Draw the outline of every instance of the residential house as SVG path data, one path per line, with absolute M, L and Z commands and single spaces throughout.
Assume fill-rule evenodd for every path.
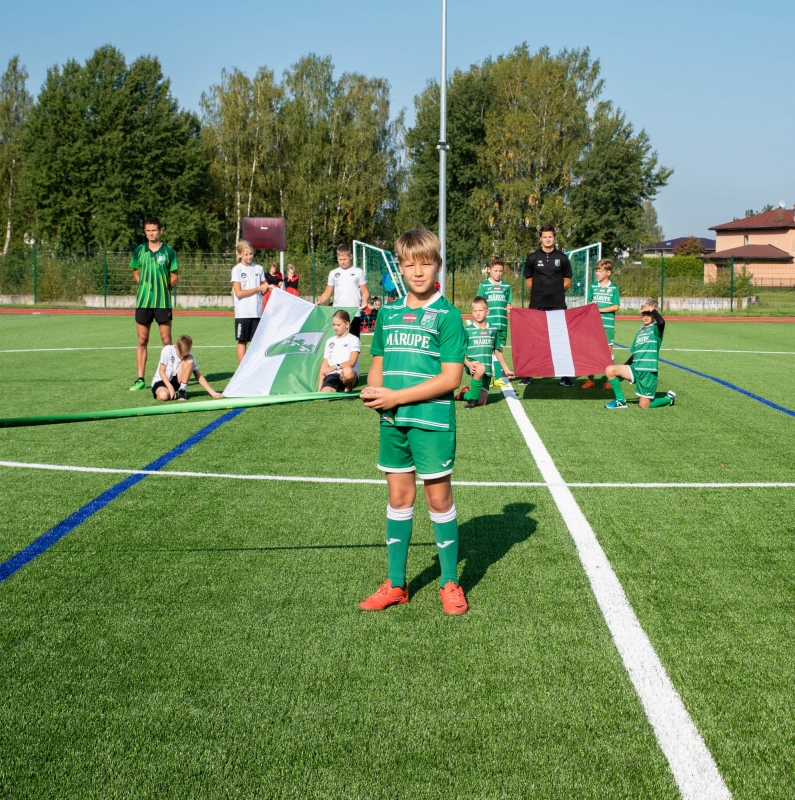
M 710 253 L 714 251 L 716 246 L 716 240 L 712 239 L 697 237 L 680 237 L 655 243 L 642 248 L 643 255 L 653 257 L 665 256 L 666 257 L 672 256 L 675 248 L 683 242 L 691 238 L 696 238 L 704 249 L 705 253 Z

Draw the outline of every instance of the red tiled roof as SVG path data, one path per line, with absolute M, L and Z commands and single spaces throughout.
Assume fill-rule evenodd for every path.
M 779 208 L 773 210 L 741 219 L 711 227 L 710 230 L 738 230 L 747 229 L 792 227 L 795 223 L 795 209 L 783 209 Z
M 737 259 L 791 261 L 793 256 L 781 249 L 769 244 L 754 244 L 729 249 L 705 255 L 699 257 L 707 260 L 724 259 L 728 259 L 733 256 Z

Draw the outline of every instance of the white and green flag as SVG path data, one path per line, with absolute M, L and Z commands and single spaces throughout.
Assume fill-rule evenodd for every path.
M 281 290 L 274 289 L 244 358 L 224 391 L 224 397 L 248 397 L 317 392 L 318 377 L 327 339 L 334 336 L 332 317 L 338 309 L 324 306 L 320 307 Z M 356 309 L 348 309 L 349 313 L 354 314 Z

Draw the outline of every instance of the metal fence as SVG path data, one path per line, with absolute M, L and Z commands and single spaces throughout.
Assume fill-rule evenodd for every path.
M 791 266 L 756 277 L 740 264 L 719 269 L 705 281 L 703 274 L 677 274 L 669 259 L 646 259 L 641 262 L 617 260 L 612 280 L 620 287 L 623 308 L 633 308 L 645 297 L 657 297 L 664 311 L 723 311 L 747 314 L 795 315 L 795 295 Z M 0 303 L 37 304 L 74 304 L 108 308 L 133 306 L 136 289 L 130 267 L 131 253 L 98 252 L 94 254 L 54 253 L 37 247 L 0 257 Z M 185 308 L 208 307 L 232 308 L 230 273 L 236 261 L 234 254 L 178 253 L 180 279 L 175 292 L 175 306 Z M 299 277 L 299 294 L 308 299 L 316 299 L 326 287 L 328 272 L 336 264 L 333 254 L 310 254 L 286 253 L 284 264 L 293 264 Z M 462 263 L 450 257 L 446 295 L 455 304 L 466 312 L 485 274 L 485 260 Z M 587 285 L 594 280 L 593 268 L 599 256 L 595 246 L 571 253 L 574 281 L 566 297 L 570 306 L 584 302 Z M 362 247 L 357 259 L 366 267 L 371 294 L 386 297 L 388 293 L 382 279 L 391 272 L 381 252 Z M 527 305 L 522 260 L 507 260 L 503 278 L 512 286 L 515 306 Z M 266 268 L 279 260 L 278 253 L 258 253 L 255 260 Z

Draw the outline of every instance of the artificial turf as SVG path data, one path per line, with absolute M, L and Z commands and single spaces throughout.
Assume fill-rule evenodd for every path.
M 11 797 L 194 797 L 353 798 L 678 797 L 676 786 L 607 630 L 562 519 L 545 487 L 455 487 L 461 530 L 460 573 L 472 610 L 462 618 L 444 618 L 438 598 L 438 561 L 424 501 L 419 497 L 409 561 L 410 604 L 378 614 L 363 614 L 355 605 L 384 579 L 384 486 L 159 475 L 145 478 L 1 585 L 4 624 L 0 630 L 0 792 Z M 636 612 L 736 798 L 791 797 L 794 726 L 791 713 L 795 489 L 573 488 Z M 605 412 L 606 392 L 568 389 L 540 379 L 518 394 L 566 481 L 795 481 L 791 451 L 795 419 L 696 376 L 663 365 L 659 385 L 679 392 L 676 407 Z M 249 409 L 167 466 L 166 471 L 376 479 L 377 417 L 352 401 Z M 8 392 L 0 394 L 2 416 L 149 404 L 150 392 L 129 393 L 134 350 L 0 353 Z M 1 460 L 136 469 L 168 451 L 219 415 L 195 414 L 0 431 Z M 0 468 L 0 559 L 4 560 L 124 476 Z M 456 481 L 540 481 L 537 469 L 500 393 L 493 389 L 487 407 L 459 412 Z M 127 317 L 0 317 L 3 348 L 127 346 L 134 335 Z M 784 356 L 677 353 L 669 359 L 733 381 L 792 408 L 795 385 Z M 664 347 L 783 350 L 781 324 L 706 325 L 671 323 Z M 231 344 L 231 319 L 177 317 L 174 332 L 193 335 L 200 368 L 219 389 L 235 369 L 234 348 L 201 348 Z M 629 343 L 636 326 L 619 322 L 617 339 Z M 148 378 L 160 350 L 150 346 Z

